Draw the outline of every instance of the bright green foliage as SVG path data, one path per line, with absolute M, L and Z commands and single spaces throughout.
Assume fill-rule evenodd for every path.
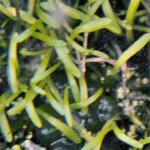
M 49 115 L 43 111 L 39 109 L 38 110 L 39 114 L 46 120 L 55 127 L 63 133 L 71 140 L 76 143 L 80 143 L 81 141 L 81 139 L 79 135 L 71 128 L 56 118 L 53 117 Z
M 16 39 L 18 36 L 17 32 L 16 34 L 15 32 L 14 35 L 13 34 L 12 39 L 10 43 L 9 52 L 9 57 L 8 62 L 9 60 L 8 65 L 9 65 L 8 70 L 8 74 L 9 78 L 10 86 L 13 92 L 16 92 L 18 90 L 18 86 L 17 75 L 19 75 L 19 67 L 17 55 L 17 44 Z
M 71 38 L 74 39 L 79 33 L 88 32 L 92 32 L 105 28 L 109 25 L 111 24 L 111 19 L 107 18 L 99 18 L 101 19 L 96 19 L 83 24 L 74 29 L 71 33 Z
M 117 70 L 130 58 L 143 48 L 150 40 L 150 33 L 148 33 L 144 35 L 140 38 L 127 49 L 117 61 L 115 64 L 114 69 Z
M 146 15 L 146 10 L 137 12 L 140 4 L 140 0 L 131 0 L 126 12 L 116 12 L 110 0 L 88 0 L 80 6 L 80 0 L 76 1 L 75 4 L 64 3 L 62 0 L 49 0 L 45 1 L 37 0 L 28 0 L 28 4 L 26 9 L 19 7 L 18 1 L 0 0 L 0 15 L 7 17 L 0 25 L 2 31 L 6 32 L 5 28 L 8 22 L 12 21 L 14 25 L 7 38 L 0 35 L 0 42 L 5 44 L 0 47 L 3 55 L 0 59 L 0 72 L 3 65 L 2 61 L 7 55 L 7 79 L 9 84 L 7 90 L 0 93 L 0 128 L 6 142 L 11 142 L 15 143 L 9 119 L 15 117 L 19 114 L 21 115 L 25 112 L 33 125 L 39 128 L 45 127 L 42 118 L 55 128 L 61 132 L 69 139 L 76 144 L 82 144 L 82 150 L 100 150 L 105 137 L 110 131 L 114 132 L 117 138 L 121 141 L 129 145 L 133 148 L 141 149 L 144 145 L 150 143 L 149 135 L 146 135 L 144 122 L 138 118 L 137 114 L 129 110 L 125 114 L 132 122 L 136 127 L 142 129 L 144 139 L 137 139 L 123 132 L 117 123 L 117 120 L 121 119 L 121 113 L 107 120 L 100 131 L 93 136 L 86 128 L 79 124 L 73 112 L 81 113 L 87 117 L 90 109 L 92 105 L 100 100 L 102 96 L 110 90 L 105 77 L 109 79 L 110 76 L 118 76 L 118 71 L 122 71 L 122 77 L 119 76 L 124 92 L 124 97 L 123 102 L 126 101 L 129 94 L 126 90 L 127 73 L 130 73 L 127 63 L 129 59 L 143 49 L 145 45 L 149 43 L 150 39 L 150 28 L 143 25 L 134 24 L 137 16 Z M 94 46 L 89 47 L 88 43 L 101 38 L 101 34 L 106 32 L 116 37 L 125 37 L 128 41 L 135 40 L 122 54 L 118 45 L 116 52 L 112 49 L 107 50 L 108 44 L 98 48 Z M 56 73 L 65 82 L 63 88 L 55 83 L 55 77 Z M 146 32 L 145 34 L 142 33 L 141 37 L 136 40 L 133 39 L 134 29 Z M 54 118 L 52 111 L 49 112 L 41 107 L 41 103 L 47 106 L 57 114 Z M 90 92 L 89 79 L 95 84 L 95 78 L 97 79 L 95 89 Z M 94 62 L 98 62 L 103 69 L 96 69 L 95 65 L 90 65 Z M 108 67 L 103 67 L 106 62 L 113 66 Z M 114 97 L 111 92 L 107 95 Z M 125 103 L 123 107 L 130 105 Z M 119 58 L 116 58 L 116 53 L 117 52 Z M 119 101 L 113 98 L 114 102 Z M 101 40 L 105 43 L 106 39 Z M 102 14 L 98 13 L 99 9 Z M 124 29 L 126 33 L 124 36 Z M 91 67 L 90 72 L 88 69 Z M 100 35 L 100 38 L 96 38 Z

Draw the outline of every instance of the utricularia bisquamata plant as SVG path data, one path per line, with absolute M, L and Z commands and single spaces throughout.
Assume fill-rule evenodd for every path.
M 148 14 L 150 11 L 148 1 L 140 0 L 117 1 L 118 0 L 87 0 L 83 1 L 43 0 L 28 0 L 28 2 L 23 0 L 1 0 L 0 3 L 0 56 L 0 89 L 0 126 L 1 132 L 6 143 L 12 143 L 12 148 L 16 148 L 21 149 L 22 145 L 26 137 L 17 145 L 16 141 L 15 132 L 12 126 L 13 120 L 17 121 L 17 116 L 24 116 L 29 123 L 38 128 L 44 128 L 44 120 L 45 120 L 74 144 L 81 145 L 82 150 L 100 150 L 105 137 L 111 130 L 118 139 L 126 143 L 133 149 L 141 149 L 150 142 L 148 125 L 140 119 L 141 112 L 136 110 L 147 101 L 149 101 L 148 93 L 144 94 L 138 90 L 132 91 L 132 87 L 139 89 L 138 83 L 148 87 L 149 81 L 146 77 L 139 83 L 140 78 L 136 76 L 138 69 L 131 67 L 127 64 L 128 60 L 137 53 L 145 47 L 150 40 L 150 29 L 148 26 Z M 84 124 L 80 123 L 75 114 L 78 113 L 79 117 L 89 116 L 90 108 L 97 102 L 102 100 L 106 95 L 111 98 L 116 103 L 116 107 L 120 110 L 115 113 L 106 119 L 99 131 L 95 133 Z M 130 120 L 130 131 L 127 132 L 127 126 L 120 125 L 123 115 Z M 126 44 L 122 46 L 114 42 L 112 37 L 126 39 Z M 110 86 L 114 76 L 117 77 L 118 88 Z M 55 76 L 64 80 L 63 86 L 58 85 Z M 91 93 L 89 82 L 95 84 L 95 87 Z M 108 41 L 110 39 L 114 46 L 110 47 Z M 115 95 L 112 94 L 110 89 L 115 90 Z M 142 136 L 137 135 L 140 128 Z M 52 109 L 54 113 L 48 111 L 48 107 Z M 145 106 L 147 110 L 147 115 L 149 115 L 149 109 Z M 102 44 L 97 46 L 98 41 Z M 23 126 L 28 126 L 25 122 Z M 28 140 L 32 139 L 32 135 Z

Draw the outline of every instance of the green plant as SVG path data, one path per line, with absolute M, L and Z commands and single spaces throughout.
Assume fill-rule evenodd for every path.
M 0 12 L 7 17 L 4 21 L 1 26 L 4 31 L 8 20 L 11 20 L 17 24 L 11 29 L 10 41 L 7 42 L 8 46 L 7 57 L 8 57 L 7 70 L 8 68 L 7 77 L 9 84 L 8 90 L 1 92 L 0 103 L 0 123 L 1 131 L 7 142 L 13 142 L 13 137 L 10 125 L 8 119 L 21 113 L 25 110 L 32 123 L 38 128 L 42 128 L 42 122 L 40 116 L 61 132 L 73 142 L 77 144 L 81 143 L 82 139 L 86 140 L 83 150 L 100 149 L 104 138 L 108 132 L 113 131 L 118 138 L 132 147 L 135 148 L 141 149 L 145 144 L 150 143 L 149 136 L 145 135 L 144 139 L 135 139 L 123 133 L 116 123 L 117 121 L 121 119 L 120 115 L 113 117 L 106 122 L 101 130 L 97 134 L 96 136 L 93 136 L 76 121 L 72 111 L 76 110 L 86 116 L 88 114 L 89 108 L 98 98 L 104 94 L 107 87 L 106 80 L 102 83 L 99 83 L 99 87 L 95 90 L 94 94 L 89 96 L 88 78 L 85 71 L 88 70 L 87 63 L 91 62 L 108 63 L 114 66 L 110 69 L 106 66 L 105 71 L 109 71 L 108 76 L 116 76 L 121 69 L 123 83 L 122 85 L 124 95 L 122 99 L 126 96 L 127 89 L 126 84 L 127 80 L 127 74 L 131 73 L 130 69 L 127 65 L 127 61 L 144 47 L 150 40 L 149 28 L 147 27 L 134 26 L 134 19 L 141 10 L 137 11 L 140 1 L 131 0 L 131 1 L 127 10 L 123 16 L 126 22 L 120 19 L 117 13 L 114 12 L 109 0 L 90 0 L 79 6 L 80 1 L 77 1 L 72 7 L 60 0 L 37 1 L 29 0 L 27 10 L 18 7 L 18 1 L 16 0 L 12 3 L 10 0 L 3 0 L 0 4 Z M 88 48 L 88 39 L 92 32 L 95 39 L 97 34 L 104 30 L 108 30 L 112 34 L 116 36 L 124 35 L 124 31 L 125 29 L 127 41 L 133 40 L 133 30 L 136 29 L 146 32 L 126 50 L 120 54 L 117 60 L 110 53 L 97 50 L 93 48 Z M 63 121 L 46 112 L 41 108 L 36 106 L 37 96 L 39 95 L 45 97 L 51 108 L 52 108 L 64 119 Z M 54 82 L 53 78 L 53 74 L 59 70 L 63 70 L 63 73 L 59 75 L 67 78 L 66 86 L 63 91 L 63 96 L 59 93 L 61 92 Z M 130 112 L 126 112 L 126 115 L 132 120 L 133 124 L 145 131 L 145 127 L 135 113 Z M 24 59 L 30 57 L 37 58 L 38 61 L 35 68 L 25 67 L 25 62 Z M 31 40 L 35 41 L 38 46 L 33 47 L 33 52 L 29 44 Z M 96 12 L 102 7 L 103 16 L 99 16 Z M 32 74 L 24 76 L 24 69 Z M 6 40 L 2 38 L 1 40 L 4 44 Z M 3 49 L 7 50 L 7 47 L 3 45 Z M 20 66 L 23 61 L 24 66 Z

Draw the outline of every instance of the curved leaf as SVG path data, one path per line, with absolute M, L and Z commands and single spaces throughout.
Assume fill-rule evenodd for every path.
M 56 118 L 53 117 L 43 111 L 44 110 L 38 109 L 38 113 L 47 121 L 56 128 L 66 135 L 69 139 L 75 143 L 81 143 L 81 139 L 79 135 L 71 128 L 69 127 L 61 121 Z
M 141 37 L 127 49 L 121 56 L 117 61 L 115 64 L 114 69 L 116 71 L 129 59 L 143 48 L 150 40 L 150 33 L 146 33 L 148 34 L 145 34 Z
M 112 19 L 106 18 L 102 18 L 98 19 L 95 19 L 90 21 L 86 23 L 84 23 L 74 29 L 71 33 L 71 37 L 72 39 L 76 38 L 77 35 L 84 32 L 92 32 L 105 28 L 109 25 L 110 25 L 112 21 L 110 20 Z

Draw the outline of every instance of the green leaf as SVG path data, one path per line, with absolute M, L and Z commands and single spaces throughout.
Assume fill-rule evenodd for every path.
M 40 55 L 46 52 L 47 50 L 47 49 L 36 51 L 30 51 L 26 48 L 22 48 L 24 49 L 21 49 L 20 54 L 22 54 L 24 56 L 32 56 L 30 57 Z
M 40 5 L 41 8 L 47 11 L 52 12 L 56 11 L 56 6 L 54 1 L 52 0 L 51 0 L 47 2 L 41 2 Z
M 88 102 L 88 91 L 87 82 L 85 76 L 81 76 L 81 78 L 79 78 L 80 92 L 80 98 L 81 98 L 80 102 L 79 102 L 75 104 L 79 104 L 81 106 L 84 102 L 84 108 L 83 106 L 82 112 L 83 114 L 87 114 L 88 110 L 88 105 L 86 105 Z
M 27 99 L 26 100 L 26 108 L 25 106 L 26 112 L 27 112 L 29 117 L 34 125 L 38 127 L 38 128 L 42 127 L 42 123 L 36 111 L 36 109 L 32 101 L 31 101 Z
M 104 13 L 106 17 L 110 18 L 112 21 L 110 27 L 109 25 L 110 30 L 112 26 L 118 33 L 119 34 L 121 34 L 121 29 L 119 25 L 115 15 L 111 7 L 109 0 L 104 0 L 104 2 L 102 4 L 102 8 Z
M 92 50 L 88 53 L 99 57 L 101 57 L 107 59 L 109 59 L 109 56 L 106 54 L 97 50 Z
M 150 137 L 147 137 L 141 140 L 139 141 L 144 145 L 149 144 L 150 142 Z
M 73 125 L 73 119 L 70 108 L 68 95 L 69 91 L 68 93 L 69 89 L 69 86 L 67 86 L 64 91 L 64 109 L 66 121 L 69 127 L 72 127 Z
M 46 88 L 46 95 L 47 99 L 50 104 L 55 110 L 56 111 L 61 115 L 64 115 L 64 110 L 61 104 L 57 102 L 57 101 L 53 96 L 50 91 Z
M 51 48 L 48 50 L 47 51 L 42 58 L 41 64 L 39 66 L 34 74 L 35 77 L 36 75 L 41 73 L 45 71 L 49 64 L 50 58 L 53 50 Z
M 16 42 L 20 43 L 29 38 L 38 27 L 40 23 L 40 21 L 37 21 L 27 29 L 16 38 Z
M 141 0 L 131 0 L 130 3 L 129 7 L 127 11 L 126 18 L 127 23 L 130 25 L 132 25 L 134 20 L 135 14 L 140 4 Z
M 96 150 L 100 150 L 101 148 L 101 147 L 103 140 L 107 133 L 111 131 L 112 129 L 112 125 L 114 124 L 114 120 L 117 118 L 112 118 L 108 120 L 103 127 L 99 133 L 92 139 L 87 143 L 85 145 L 81 150 L 94 150 L 92 149 Z
M 11 5 L 10 0 L 2 0 L 3 5 L 6 7 L 11 7 Z
M 10 126 L 7 118 L 4 110 L 1 110 L 0 113 L 0 126 L 1 132 L 2 132 L 4 136 L 6 141 L 8 142 L 12 142 L 13 138 Z
M 55 85 L 54 82 L 50 76 L 47 80 L 48 86 L 50 90 L 54 96 L 57 100 L 57 102 L 58 100 L 60 104 L 63 104 L 63 100 L 58 89 Z
M 26 105 L 26 99 L 29 101 L 33 101 L 36 97 L 38 95 L 37 91 L 36 93 L 32 88 L 30 89 L 29 89 L 25 95 L 25 98 L 18 102 L 15 102 L 13 107 L 8 110 L 7 112 L 9 116 L 13 116 L 17 114 L 18 114 L 22 113 L 20 112 L 23 111 Z M 38 87 L 43 88 L 44 87 L 46 83 L 44 79 L 43 81 L 38 84 Z
M 15 32 L 12 36 L 10 43 L 9 50 L 8 65 L 8 78 L 10 86 L 12 91 L 15 92 L 18 90 L 18 81 L 17 77 L 20 73 L 19 62 L 18 64 L 17 49 L 17 45 L 16 41 L 15 41 L 18 36 L 17 32 L 16 34 Z
M 71 33 L 71 37 L 72 39 L 76 38 L 77 35 L 84 32 L 92 32 L 105 28 L 109 25 L 110 25 L 111 21 L 111 19 L 107 18 L 102 18 L 98 19 L 90 20 L 89 22 L 85 23 L 82 24 L 74 29 Z
M 14 20 L 16 18 L 6 9 L 8 8 L 6 8 L 2 5 L 0 3 L 0 12 L 1 12 L 7 16 L 8 17 Z
M 116 124 L 113 124 L 113 128 L 112 126 L 114 132 L 118 138 L 119 139 L 124 142 L 132 146 L 133 147 L 138 148 L 142 148 L 143 147 L 142 143 L 136 140 L 131 138 L 122 132 Z
M 124 52 L 123 53 L 121 56 L 116 62 L 114 66 L 114 70 L 117 71 L 119 68 L 120 67 L 129 59 L 143 48 L 150 40 L 150 33 L 146 33 L 148 34 L 145 34 L 141 37 L 135 42 Z
M 48 14 L 42 10 L 38 4 L 36 6 L 36 10 L 37 14 L 41 21 L 48 25 L 48 27 L 50 27 L 51 29 L 51 27 L 55 29 L 58 29 L 60 26 L 59 22 L 56 20 L 57 19 L 53 17 Z
M 59 40 L 57 39 L 42 33 L 36 32 L 35 32 L 31 35 L 34 37 L 46 43 L 47 45 L 55 47 L 63 47 L 67 45 L 65 41 L 61 40 Z
M 59 130 L 66 135 L 69 139 L 75 143 L 81 143 L 81 139 L 79 135 L 71 128 L 69 127 L 61 121 L 56 118 L 53 117 L 43 111 L 44 110 L 38 109 L 38 112 L 41 116 L 42 117 L 57 129 Z
M 80 71 L 76 65 L 74 64 L 70 58 L 71 57 L 67 54 L 63 52 L 65 51 L 69 51 L 65 49 L 69 49 L 66 47 L 57 47 L 55 48 L 58 55 L 60 59 L 63 63 L 64 64 L 66 69 L 73 75 L 79 78 L 81 75 Z
M 31 83 L 35 83 L 35 84 L 44 79 L 56 70 L 61 64 L 61 62 L 59 62 L 57 63 L 51 67 L 47 70 L 41 73 L 39 73 L 35 76 L 33 78 L 32 77 L 30 81 Z
M 74 19 L 80 20 L 84 19 L 86 15 L 82 12 L 72 7 L 66 5 L 60 1 L 54 1 L 48 0 L 47 5 L 46 2 L 41 5 L 43 9 L 48 10 L 46 11 L 50 11 L 49 7 L 50 8 L 52 8 L 52 10 L 56 12 L 58 11 L 62 11 L 62 18 L 64 14 L 65 15 L 68 16 Z
M 37 85 L 35 84 L 37 83 L 34 83 L 30 82 L 30 84 L 32 88 L 35 92 L 39 94 L 44 95 L 46 94 L 45 90 L 40 87 Z
M 9 82 L 11 89 L 13 93 L 17 92 L 19 88 L 18 87 L 18 82 L 16 70 L 15 63 L 12 58 L 9 58 L 9 63 L 8 74 Z
M 83 101 L 76 103 L 74 103 L 70 105 L 71 109 L 78 109 L 86 107 L 93 103 L 93 102 L 97 100 L 97 98 L 99 98 L 103 92 L 103 89 L 101 88 L 97 90 L 95 94 L 94 94 L 90 97 L 89 97 L 87 101 Z
M 25 22 L 32 25 L 37 21 L 39 20 L 35 18 L 36 17 L 31 16 L 26 12 L 22 10 L 18 11 L 20 12 L 20 19 Z M 39 22 L 39 26 L 37 27 L 40 32 L 44 34 L 47 34 L 47 30 L 43 24 L 41 23 L 43 22 Z
M 66 71 L 68 79 L 69 84 L 71 88 L 72 93 L 75 101 L 78 102 L 80 101 L 80 93 L 79 88 L 76 81 L 74 76 L 66 69 Z
M 140 4 L 141 0 L 130 0 L 130 4 L 126 14 L 126 20 L 127 24 L 128 24 L 132 26 L 134 21 L 135 15 L 136 12 Z M 126 35 L 127 39 L 132 41 L 133 39 L 133 34 L 132 30 L 126 30 Z

